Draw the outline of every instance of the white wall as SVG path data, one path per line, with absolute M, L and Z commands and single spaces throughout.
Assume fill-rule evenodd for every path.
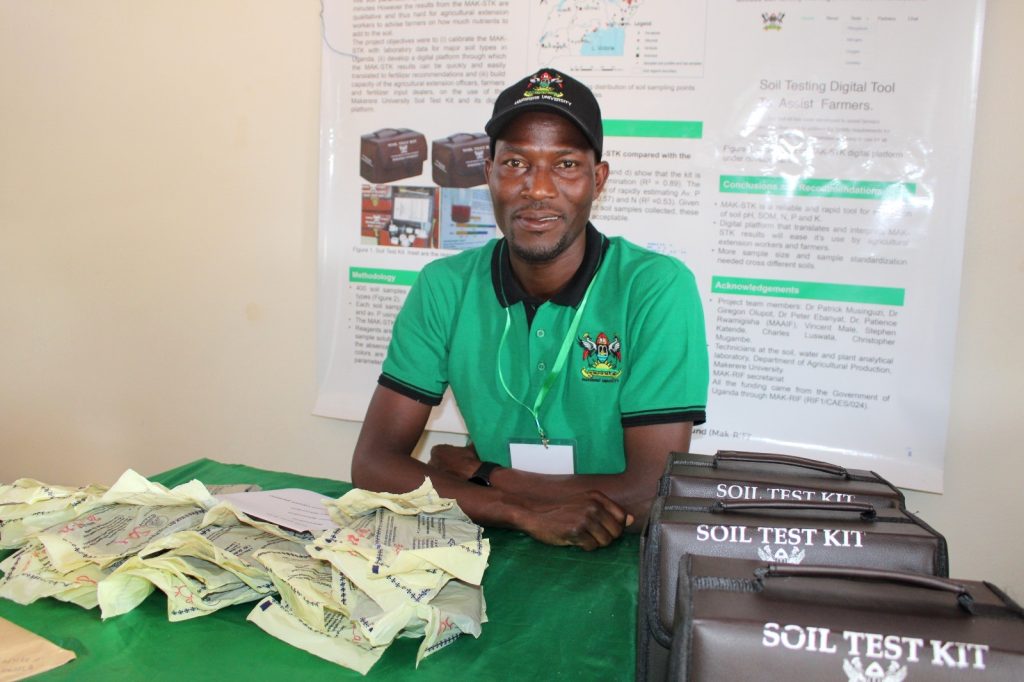
M 358 424 L 313 417 L 320 30 L 317 0 L 35 0 L 0 3 L 0 482 L 27 475 L 55 483 L 111 482 L 128 466 L 149 475 L 200 457 L 346 479 Z M 1024 25 L 1024 2 L 989 0 L 947 460 L 947 492 L 943 496 L 908 493 L 909 505 L 949 538 L 954 575 L 992 580 L 1024 599 L 1024 534 L 1019 525 L 1024 462 L 1013 430 L 1024 417 L 1018 385 L 1024 376 L 1020 351 L 1024 322 L 1016 288 L 1024 285 L 1021 192 L 1015 183 L 1024 149 L 1018 123 L 1024 118 L 1019 73 L 1019 27 Z

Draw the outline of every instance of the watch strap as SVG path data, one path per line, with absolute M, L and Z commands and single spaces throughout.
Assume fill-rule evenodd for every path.
M 482 486 L 491 487 L 490 476 L 494 470 L 502 467 L 498 463 L 489 461 L 484 461 L 480 465 L 468 481 Z

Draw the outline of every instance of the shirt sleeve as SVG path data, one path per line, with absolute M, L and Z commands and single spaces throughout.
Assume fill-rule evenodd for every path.
M 699 292 L 692 272 L 678 260 L 663 257 L 637 274 L 629 294 L 629 345 L 622 350 L 631 352 L 626 365 L 629 369 L 620 398 L 621 419 L 623 427 L 689 421 L 699 425 L 705 422 L 709 375 L 708 354 L 703 311 Z
M 456 298 L 455 292 L 446 291 L 444 272 L 430 264 L 421 271 L 395 321 L 387 354 L 378 383 L 420 402 L 438 406 L 448 385 L 448 336 L 453 314 L 452 305 Z

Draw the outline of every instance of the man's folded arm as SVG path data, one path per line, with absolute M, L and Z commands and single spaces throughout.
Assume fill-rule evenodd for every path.
M 517 496 L 528 496 L 538 500 L 557 501 L 590 491 L 598 491 L 612 500 L 627 512 L 631 519 L 629 530 L 642 530 L 657 492 L 658 481 L 665 467 L 668 455 L 672 451 L 688 452 L 694 423 L 686 421 L 634 426 L 624 429 L 624 441 L 626 464 L 624 471 L 616 474 L 541 474 L 512 469 L 498 469 L 491 473 L 490 480 L 494 487 Z M 439 446 L 434 449 L 431 461 L 438 467 L 463 478 L 471 475 L 479 463 L 471 449 Z

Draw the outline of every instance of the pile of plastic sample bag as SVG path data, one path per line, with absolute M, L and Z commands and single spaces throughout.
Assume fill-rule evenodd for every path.
M 63 488 L 24 478 L 0 488 L 0 524 L 6 548 L 19 547 L 0 563 L 0 596 L 26 605 L 47 596 L 89 609 L 99 606 L 102 619 L 128 613 L 158 589 L 166 596 L 168 620 L 177 621 L 202 616 L 236 603 L 259 602 L 247 618 L 273 636 L 338 664 L 366 673 L 397 637 L 422 638 L 416 663 L 467 633 L 478 637 L 486 615 L 481 582 L 491 547 L 482 530 L 461 511 L 454 500 L 439 497 L 428 479 L 417 490 L 401 495 L 353 490 L 339 499 L 326 501 L 330 517 L 338 527 L 316 538 L 249 517 L 229 502 L 219 502 L 210 491 L 240 486 L 205 486 L 197 480 L 170 489 L 129 470 L 112 487 Z
M 24 545 L 0 563 L 0 596 L 26 605 L 42 597 L 51 597 L 89 608 L 97 606 L 97 585 L 127 560 L 155 540 L 199 526 L 206 511 L 216 502 L 201 483 L 193 481 L 170 490 L 129 470 L 110 488 L 97 497 L 78 505 L 78 515 L 26 536 Z M 0 502 L 5 502 L 11 490 L 5 490 Z
M 279 551 L 300 552 L 305 541 L 300 534 L 249 518 L 226 502 L 209 509 L 196 529 L 180 531 L 150 542 L 138 554 L 127 559 L 101 581 L 98 587 L 98 599 L 103 619 L 125 613 L 136 607 L 156 588 L 166 593 L 168 620 L 177 621 L 202 616 L 230 605 L 255 601 L 276 590 L 267 570 L 254 556 L 256 552 L 273 549 Z
M 11 484 L 0 484 L 0 549 L 11 549 L 23 546 L 30 537 L 51 526 L 75 518 L 99 503 L 99 499 L 107 489 L 103 486 L 71 487 L 48 485 L 32 479 L 24 478 L 15 481 Z
M 328 505 L 329 513 L 340 528 L 324 533 L 300 553 L 268 549 L 255 552 L 256 558 L 269 568 L 281 599 L 261 599 L 248 618 L 273 636 L 312 653 L 365 674 L 397 637 L 423 638 L 416 663 L 466 634 L 479 636 L 486 614 L 481 582 L 490 549 L 481 529 L 457 507 L 454 500 L 439 497 L 427 479 L 419 489 L 400 495 L 353 490 Z

